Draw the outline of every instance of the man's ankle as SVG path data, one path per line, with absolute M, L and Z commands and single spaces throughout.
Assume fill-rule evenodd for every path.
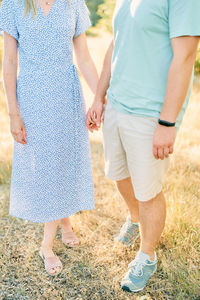
M 132 223 L 138 224 L 139 222 L 139 218 L 132 215 L 130 215 L 130 219 Z
M 151 261 L 155 261 L 156 257 L 155 250 L 151 251 L 153 250 L 141 249 L 140 248 L 139 252 L 143 252 L 145 254 L 149 255 Z
M 135 219 L 132 219 L 131 217 L 131 223 L 138 224 L 139 224 L 139 221 Z

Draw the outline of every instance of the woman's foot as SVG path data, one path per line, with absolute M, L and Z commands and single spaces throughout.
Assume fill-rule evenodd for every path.
M 66 218 L 61 220 L 61 227 L 62 237 L 62 241 L 66 246 L 71 247 L 76 247 L 80 244 L 79 239 L 78 239 L 73 231 L 72 224 L 71 226 L 70 218 Z
M 67 246 L 73 248 L 73 247 L 77 247 L 79 244 L 80 243 L 78 238 L 76 236 L 74 232 L 72 231 L 70 231 L 66 232 L 62 230 L 62 242 Z
M 55 276 L 59 274 L 62 270 L 63 267 L 61 262 L 58 256 L 55 255 L 51 248 L 43 246 L 42 246 L 39 253 L 44 262 L 45 266 L 45 269 L 50 276 Z

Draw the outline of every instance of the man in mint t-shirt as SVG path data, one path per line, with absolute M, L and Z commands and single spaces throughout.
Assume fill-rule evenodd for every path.
M 140 249 L 136 257 L 130 264 L 122 282 L 122 289 L 134 292 L 142 290 L 146 285 L 151 275 L 156 271 L 157 263 L 155 248 L 163 230 L 165 222 L 166 212 L 165 198 L 162 192 L 162 181 L 169 164 L 169 155 L 172 154 L 176 135 L 176 130 L 180 125 L 191 91 L 193 75 L 193 70 L 200 33 L 200 0 L 117 0 L 113 20 L 114 38 L 107 52 L 100 80 L 94 102 L 87 116 L 87 126 L 91 131 L 100 127 L 106 93 L 108 101 L 105 109 L 104 124 L 104 139 L 106 170 L 106 175 L 117 183 L 119 191 L 127 203 L 130 214 L 122 228 L 117 239 L 126 245 L 132 244 L 138 236 L 138 224 L 140 224 L 140 232 L 141 242 Z

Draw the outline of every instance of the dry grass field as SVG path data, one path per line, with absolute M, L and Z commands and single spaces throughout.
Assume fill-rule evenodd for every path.
M 138 242 L 132 247 L 127 248 L 113 243 L 114 237 L 118 232 L 126 217 L 127 211 L 125 205 L 117 192 L 113 183 L 104 177 L 104 169 L 103 150 L 101 142 L 101 133 L 91 136 L 91 146 L 95 188 L 96 204 L 96 210 L 89 212 L 79 213 L 73 217 L 74 228 L 81 241 L 81 246 L 76 249 L 69 249 L 63 246 L 60 240 L 60 232 L 58 231 L 55 247 L 56 253 L 61 257 L 64 267 L 62 274 L 55 278 L 48 277 L 45 272 L 38 251 L 42 236 L 42 225 L 20 220 L 9 216 L 9 188 L 11 171 L 12 141 L 9 131 L 9 123 L 2 85 L 0 91 L 0 238 L 0 300 L 41 300 L 45 299 L 56 300 L 88 299 L 93 300 L 122 300 L 129 299 L 142 300 L 161 299 L 186 300 L 200 300 L 200 175 L 200 91 L 194 87 L 191 101 L 181 129 L 176 142 L 176 150 L 171 162 L 171 166 L 166 177 L 164 188 L 167 200 L 168 212 L 166 226 L 157 250 L 159 261 L 158 271 L 150 281 L 148 286 L 144 291 L 134 295 L 123 292 L 120 288 L 120 281 L 129 263 L 133 258 L 139 246 Z M 109 36 L 89 38 L 89 45 L 98 67 L 100 67 L 105 50 L 109 40 Z M 91 95 L 83 82 L 84 91 L 87 104 L 91 103 L 92 99 Z M 3 46 L 0 40 L 0 48 Z

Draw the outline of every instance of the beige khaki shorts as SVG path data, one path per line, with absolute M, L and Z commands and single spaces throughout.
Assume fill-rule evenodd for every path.
M 105 172 L 107 177 L 115 181 L 119 181 L 131 176 L 131 178 L 136 198 L 140 201 L 147 201 L 152 199 L 162 191 L 162 184 L 164 177 L 169 165 L 169 158 L 165 158 L 164 160 L 156 160 L 153 155 L 153 138 L 155 130 L 157 126 L 157 119 L 148 117 L 142 117 L 130 114 L 126 114 L 119 112 L 108 102 L 105 111 L 103 131 L 104 140 L 105 162 Z

